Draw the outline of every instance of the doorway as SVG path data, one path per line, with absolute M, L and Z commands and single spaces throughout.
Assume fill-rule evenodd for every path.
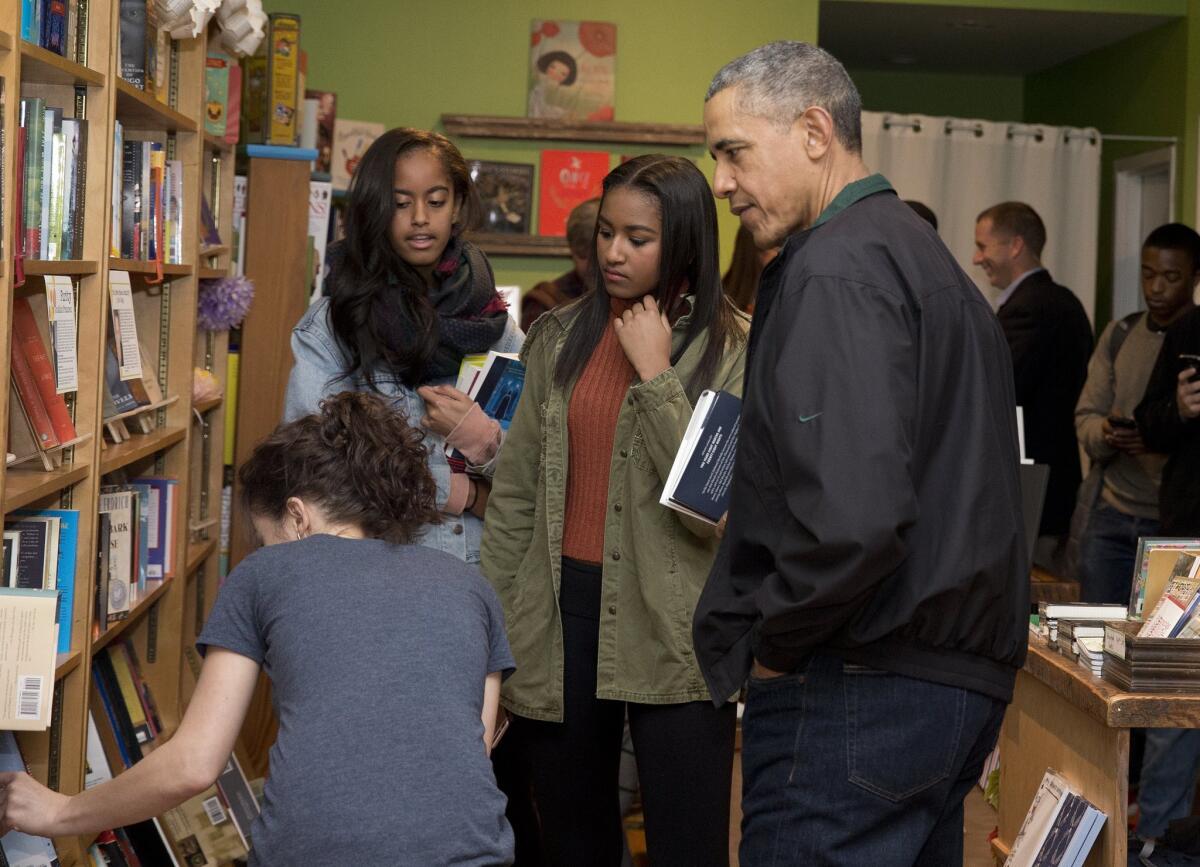
M 1140 281 L 1141 244 L 1151 230 L 1174 219 L 1175 148 L 1173 145 L 1115 161 L 1113 275 L 1112 320 L 1116 320 L 1145 308 Z

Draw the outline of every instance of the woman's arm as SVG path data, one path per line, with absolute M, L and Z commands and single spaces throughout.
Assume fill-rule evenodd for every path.
M 502 675 L 497 671 L 487 675 L 484 686 L 484 697 L 482 715 L 484 730 L 483 739 L 486 752 L 490 756 L 497 725 Z
M 15 827 L 26 833 L 48 837 L 80 835 L 131 824 L 160 814 L 212 786 L 229 759 L 257 682 L 259 665 L 248 657 L 213 646 L 207 655 L 195 693 L 176 734 L 145 758 L 110 781 L 71 797 L 53 792 L 22 773 L 0 773 L 0 835 Z

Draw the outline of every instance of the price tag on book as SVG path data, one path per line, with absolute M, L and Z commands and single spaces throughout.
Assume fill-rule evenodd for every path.
M 1124 660 L 1126 657 L 1126 648 L 1125 633 L 1118 629 L 1106 625 L 1104 637 L 1104 651 L 1117 658 Z
M 47 315 L 54 358 L 58 394 L 63 394 L 78 391 L 77 318 L 73 283 L 68 275 L 52 275 L 45 278 L 47 284 L 46 290 Z
M 138 338 L 132 291 L 129 274 L 123 271 L 112 271 L 109 276 L 110 298 L 113 319 L 114 343 L 119 369 L 119 377 L 121 381 L 140 379 L 142 375 L 141 356 Z

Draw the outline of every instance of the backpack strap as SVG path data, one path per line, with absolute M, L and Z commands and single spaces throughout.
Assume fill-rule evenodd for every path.
M 1116 325 L 1110 337 L 1109 346 L 1110 363 L 1115 361 L 1124 343 L 1135 324 L 1144 316 L 1149 315 L 1142 311 L 1137 311 L 1122 318 Z

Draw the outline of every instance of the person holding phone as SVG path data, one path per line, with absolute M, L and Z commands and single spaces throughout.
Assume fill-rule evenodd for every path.
M 1159 495 L 1161 533 L 1165 536 L 1200 538 L 1200 412 L 1200 309 L 1193 306 L 1164 333 L 1162 350 L 1152 371 L 1143 399 L 1133 414 L 1146 449 L 1165 456 Z M 1148 729 L 1138 796 L 1140 815 L 1136 833 L 1144 841 L 1142 855 L 1165 854 L 1157 840 L 1164 834 L 1170 821 L 1190 815 L 1200 761 L 1200 729 Z M 1192 287 L 1200 276 L 1200 258 L 1194 258 Z
M 1167 327 L 1194 308 L 1193 293 L 1200 274 L 1200 235 L 1188 227 L 1174 222 L 1154 229 L 1144 241 L 1141 256 L 1141 286 L 1146 309 L 1107 325 L 1089 362 L 1088 377 L 1075 410 L 1076 434 L 1092 465 L 1081 491 L 1074 531 L 1079 540 L 1079 574 L 1083 602 L 1122 603 L 1128 601 L 1139 537 L 1159 535 L 1159 487 L 1166 456 L 1148 451 L 1133 416 L 1162 348 Z

